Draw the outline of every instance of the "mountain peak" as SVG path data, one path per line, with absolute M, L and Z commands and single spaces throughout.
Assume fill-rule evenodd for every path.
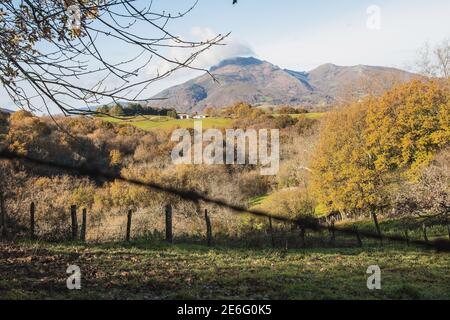
M 216 65 L 210 68 L 211 72 L 229 65 L 234 65 L 242 67 L 253 65 L 258 65 L 263 63 L 263 61 L 253 57 L 235 57 L 233 58 L 225 59 Z
M 322 65 L 315 69 L 308 72 L 304 72 L 282 69 L 271 63 L 252 57 L 236 57 L 224 60 L 210 69 L 214 74 L 214 81 L 210 76 L 205 74 L 182 84 L 169 88 L 155 96 L 156 100 L 151 102 L 151 106 L 176 108 L 179 112 L 200 112 L 208 107 L 218 108 L 232 105 L 238 102 L 244 102 L 256 105 L 291 105 L 323 109 L 331 106 L 347 88 L 352 88 L 356 94 L 364 96 L 367 91 L 364 80 L 369 79 L 399 79 L 399 81 L 407 81 L 415 75 L 397 69 L 366 66 L 338 66 L 330 63 Z M 386 86 L 390 85 L 389 81 Z
M 309 71 L 322 70 L 335 70 L 341 68 L 341 67 L 335 64 L 331 63 L 326 63 L 317 67 L 313 70 Z
M 15 112 L 15 111 L 3 108 L 0 108 L 0 112 L 2 113 L 11 114 Z

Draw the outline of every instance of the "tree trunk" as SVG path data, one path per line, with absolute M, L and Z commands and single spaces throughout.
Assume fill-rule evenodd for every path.
M 361 247 L 363 246 L 361 238 L 357 227 L 354 227 L 354 230 L 356 235 L 358 246 Z
M 302 246 L 305 247 L 305 229 L 304 227 L 300 227 L 300 235 L 302 243 Z
M 371 213 L 377 232 L 378 236 L 382 245 L 382 242 L 383 244 L 381 231 L 379 224 L 377 216 L 376 211 L 375 209 L 371 209 Z
M 335 240 L 335 222 L 333 217 L 331 220 L 330 227 L 331 239 L 331 243 L 332 241 L 334 244 Z

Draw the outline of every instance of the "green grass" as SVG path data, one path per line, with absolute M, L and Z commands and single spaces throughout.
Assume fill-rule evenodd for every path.
M 404 247 L 386 246 L 382 248 L 310 249 L 283 251 L 265 249 L 259 250 L 220 247 L 211 249 L 203 245 L 150 243 L 141 241 L 128 244 L 90 245 L 23 242 L 14 244 L 0 243 L 0 299 L 117 299 L 356 299 L 448 299 L 450 295 L 450 255 Z M 66 268 L 72 264 L 80 266 L 82 274 L 82 289 L 73 291 L 66 290 Z M 369 265 L 379 265 L 382 272 L 382 290 L 371 291 L 366 288 L 366 271 Z
M 295 118 L 299 118 L 303 116 L 310 119 L 317 119 L 321 118 L 326 114 L 324 113 L 315 112 L 315 113 L 298 114 L 290 115 Z
M 249 200 L 249 208 L 257 210 L 263 208 L 267 207 L 271 202 L 276 204 L 279 199 L 280 193 L 281 192 L 283 192 L 283 188 L 282 190 L 277 191 L 270 194 L 254 197 Z M 322 216 L 327 214 L 327 208 L 324 206 L 319 204 L 315 209 L 314 211 L 316 216 Z
M 227 118 L 209 118 L 200 120 L 186 119 L 181 120 L 160 116 L 138 116 L 136 117 L 124 117 L 119 119 L 111 117 L 103 117 L 104 120 L 115 123 L 132 125 L 143 130 L 165 129 L 186 128 L 194 128 L 194 121 L 202 121 L 203 129 L 216 128 L 229 128 L 234 120 Z M 325 113 L 308 113 L 306 114 L 301 114 L 289 115 L 295 118 L 298 118 L 304 116 L 311 119 L 320 119 Z M 275 114 L 274 116 L 280 116 Z
M 288 115 L 294 118 L 298 118 L 305 117 L 311 119 L 318 119 L 322 118 L 325 114 L 326 113 L 317 112 L 314 112 L 310 113 L 294 114 L 290 114 Z M 278 117 L 283 115 L 282 114 L 273 114 L 274 117 Z
M 231 125 L 232 119 L 220 118 L 210 118 L 198 120 L 191 119 L 187 119 L 179 120 L 166 117 L 152 116 L 146 116 L 144 117 L 140 116 L 138 117 L 131 117 L 119 119 L 114 118 L 110 117 L 103 117 L 104 120 L 116 123 L 123 124 L 128 124 L 144 130 L 163 129 L 188 128 L 194 128 L 194 121 L 201 121 L 204 129 L 215 128 L 226 128 Z
M 410 239 L 420 240 L 424 240 L 424 238 L 421 221 L 417 219 L 405 218 L 406 219 L 397 218 L 399 219 L 394 219 L 379 217 L 379 223 L 382 234 L 389 235 L 399 235 L 403 236 L 406 230 L 408 230 L 408 235 Z M 427 227 L 427 236 L 429 240 L 447 240 L 449 237 L 447 226 L 441 225 L 432 225 Z M 345 221 L 336 223 L 339 226 L 356 226 L 359 230 L 375 232 L 373 220 L 369 218 L 365 218 L 355 221 Z
M 260 196 L 254 197 L 249 200 L 249 205 L 251 209 L 255 209 L 253 208 L 260 205 L 270 196 L 268 195 L 264 195 Z

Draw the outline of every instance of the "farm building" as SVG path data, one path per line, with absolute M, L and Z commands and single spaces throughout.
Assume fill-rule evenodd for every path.
M 190 115 L 186 114 L 177 114 L 177 119 L 189 119 L 190 117 Z
M 205 115 L 196 115 L 192 117 L 194 118 L 192 119 L 204 119 L 208 117 Z

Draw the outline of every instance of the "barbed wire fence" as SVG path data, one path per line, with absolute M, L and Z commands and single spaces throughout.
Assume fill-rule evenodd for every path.
M 329 224 L 324 224 L 324 219 L 314 218 L 306 218 L 294 219 L 284 216 L 276 215 L 260 210 L 249 209 L 243 206 L 232 204 L 220 199 L 213 198 L 194 190 L 185 190 L 166 186 L 156 183 L 127 178 L 118 173 L 104 172 L 85 165 L 77 166 L 52 162 L 34 158 L 26 155 L 22 155 L 6 150 L 0 152 L 0 159 L 22 161 L 31 165 L 40 166 L 61 170 L 72 176 L 83 177 L 108 181 L 121 181 L 134 185 L 148 188 L 155 191 L 166 193 L 197 204 L 201 202 L 208 204 L 215 205 L 230 210 L 236 215 L 248 214 L 254 217 L 265 218 L 269 220 L 271 233 L 272 231 L 272 221 L 291 224 L 297 226 L 303 230 L 317 231 L 328 231 L 334 238 L 335 233 L 356 237 L 360 246 L 362 237 L 379 241 L 386 240 L 391 242 L 418 246 L 429 249 L 433 249 L 442 252 L 450 252 L 450 240 L 426 240 L 410 239 L 407 233 L 404 235 L 397 235 L 385 234 L 380 237 L 380 234 L 364 230 L 359 230 L 354 227 L 349 227 L 337 226 L 333 223 Z M 172 209 L 169 204 L 165 209 L 166 217 L 166 225 L 171 225 L 166 230 L 166 239 L 170 242 L 174 239 L 171 233 L 172 217 Z M 206 210 L 205 213 L 205 219 L 207 223 L 207 228 L 208 244 L 211 244 L 211 230 L 210 219 Z M 78 235 L 78 225 L 72 211 L 72 236 Z M 131 227 L 131 222 L 132 216 L 130 211 L 127 216 L 127 239 L 129 239 L 129 231 Z M 5 222 L 4 209 L 0 218 L 3 227 L 1 233 L 5 232 Z M 83 222 L 81 228 L 85 235 L 85 212 L 83 212 Z M 33 238 L 34 228 L 34 222 L 32 220 L 31 235 Z M 31 217 L 34 217 L 34 202 L 31 209 Z

